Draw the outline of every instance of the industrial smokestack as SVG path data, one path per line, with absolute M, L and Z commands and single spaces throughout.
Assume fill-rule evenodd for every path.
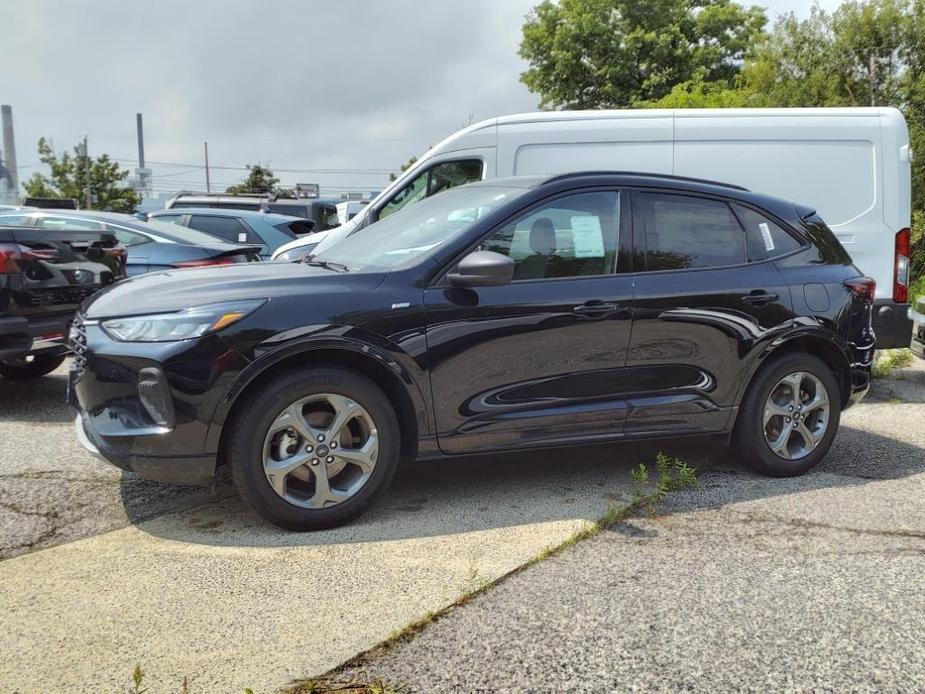
M 19 191 L 18 173 L 11 106 L 3 104 L 0 108 L 0 120 L 2 120 L 2 134 L 4 163 L 9 173 L 11 184 L 11 190 L 13 197 L 18 199 Z

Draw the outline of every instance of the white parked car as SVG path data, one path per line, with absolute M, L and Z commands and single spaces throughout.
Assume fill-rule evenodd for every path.
M 810 109 L 715 109 L 568 111 L 532 113 L 495 118 L 469 126 L 436 145 L 351 220 L 330 232 L 320 245 L 316 234 L 284 245 L 274 257 L 297 259 L 309 244 L 321 251 L 357 230 L 439 191 L 472 181 L 525 174 L 548 174 L 596 170 L 665 173 L 737 184 L 754 191 L 792 200 L 815 209 L 827 222 L 859 268 L 877 281 L 874 323 L 880 348 L 909 345 L 912 324 L 907 315 L 909 232 L 911 221 L 911 152 L 906 124 L 900 112 L 892 108 L 814 108 Z
M 913 323 L 911 347 L 912 351 L 921 358 L 925 359 L 925 296 L 920 296 L 910 309 L 909 314 Z

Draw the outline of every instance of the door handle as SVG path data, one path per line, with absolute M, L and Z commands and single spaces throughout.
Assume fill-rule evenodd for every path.
M 742 300 L 755 305 L 758 306 L 764 305 L 778 300 L 780 296 L 776 293 L 770 293 L 763 290 L 754 290 L 748 294 L 742 297 Z
M 620 306 L 614 303 L 594 302 L 589 302 L 573 308 L 572 312 L 577 315 L 586 316 L 599 316 L 615 312 L 620 310 Z

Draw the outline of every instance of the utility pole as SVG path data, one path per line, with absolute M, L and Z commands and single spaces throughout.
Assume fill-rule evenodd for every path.
M 89 210 L 92 209 L 92 195 L 90 177 L 91 169 L 90 160 L 88 152 L 88 139 L 85 135 L 81 147 L 81 155 L 84 159 L 85 171 L 85 209 Z
M 0 161 L 0 163 L 5 163 L 6 168 L 10 176 L 10 192 L 12 195 L 12 201 L 16 203 L 19 193 L 18 172 L 16 154 L 12 114 L 12 110 L 10 105 L 2 105 L 0 108 L 0 120 L 2 120 L 2 148 L 5 158 Z
M 149 192 L 151 176 L 151 171 L 145 167 L 144 142 L 142 113 L 136 113 L 136 119 L 138 154 L 138 167 L 136 170 L 136 190 L 143 196 Z
M 211 193 L 210 180 L 209 166 L 208 149 L 208 145 L 207 140 L 204 144 L 205 166 L 205 172 L 207 193 Z

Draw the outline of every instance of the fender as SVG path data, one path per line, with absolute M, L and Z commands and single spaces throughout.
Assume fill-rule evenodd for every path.
M 849 345 L 819 319 L 804 317 L 795 320 L 790 328 L 757 348 L 748 366 L 737 393 L 737 402 L 741 403 L 747 389 L 759 369 L 768 359 L 788 345 L 799 339 L 808 339 L 824 344 L 829 352 L 839 355 L 840 364 L 831 364 L 842 369 L 842 373 L 837 375 L 840 381 L 845 376 L 850 386 L 851 357 Z M 844 393 L 845 400 L 851 393 Z
M 274 336 L 255 347 L 253 360 L 240 371 L 226 390 L 212 417 L 206 438 L 207 450 L 217 450 L 224 424 L 234 404 L 249 385 L 264 372 L 285 360 L 296 355 L 310 356 L 313 351 L 332 350 L 351 353 L 373 358 L 397 377 L 412 402 L 420 438 L 433 433 L 430 399 L 423 396 L 422 383 L 426 385 L 426 374 L 408 353 L 384 336 L 352 326 L 330 324 L 299 327 Z

